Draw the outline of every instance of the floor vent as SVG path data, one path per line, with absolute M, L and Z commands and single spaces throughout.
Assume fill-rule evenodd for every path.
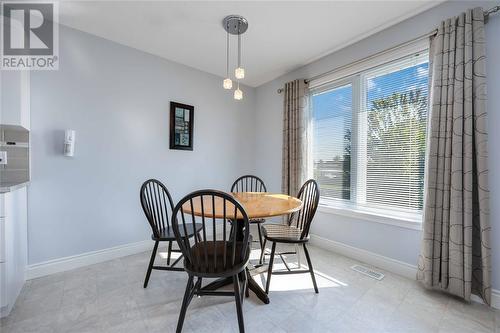
M 384 278 L 384 274 L 381 273 L 373 270 L 367 267 L 360 265 L 355 265 L 350 268 L 353 270 L 377 280 L 381 280 Z

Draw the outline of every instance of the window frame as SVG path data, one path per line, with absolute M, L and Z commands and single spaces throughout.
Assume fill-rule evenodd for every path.
M 325 197 L 321 196 L 318 210 L 322 212 L 391 225 L 417 230 L 422 230 L 422 224 L 423 210 L 412 212 L 394 207 L 387 209 L 363 204 L 366 200 L 366 181 L 361 181 L 367 177 L 360 177 L 359 173 L 366 162 L 360 149 L 366 149 L 367 145 L 362 145 L 360 132 L 367 124 L 361 119 L 359 110 L 364 110 L 362 103 L 366 103 L 366 85 L 362 81 L 380 71 L 390 73 L 391 71 L 379 67 L 391 66 L 392 62 L 393 69 L 397 69 L 397 63 L 413 55 L 422 57 L 429 54 L 429 45 L 427 39 L 425 39 L 390 50 L 340 68 L 309 83 L 309 90 L 310 106 L 314 105 L 312 101 L 313 96 L 322 93 L 350 84 L 352 88 L 351 149 L 351 159 L 355 163 L 351 163 L 350 200 Z M 309 154 L 311 160 L 308 165 L 313 166 L 312 158 L 313 154 Z M 358 191 L 363 186 L 365 187 L 365 191 Z M 311 141 L 311 148 L 315 144 Z M 313 111 L 311 106 L 311 116 Z

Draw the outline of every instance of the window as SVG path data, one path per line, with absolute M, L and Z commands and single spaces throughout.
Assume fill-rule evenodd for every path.
M 322 196 L 332 198 L 350 200 L 351 196 L 351 145 L 352 107 L 352 84 L 348 83 L 314 95 L 313 100 L 313 104 L 314 126 L 313 130 L 314 136 L 314 178 L 319 181 Z
M 428 106 L 428 52 L 420 52 L 373 68 L 365 69 L 345 79 L 334 81 L 311 90 L 313 125 L 313 167 L 314 177 L 319 183 L 323 200 L 337 201 L 360 207 L 399 210 L 411 213 L 418 213 L 422 211 L 426 133 L 426 121 Z

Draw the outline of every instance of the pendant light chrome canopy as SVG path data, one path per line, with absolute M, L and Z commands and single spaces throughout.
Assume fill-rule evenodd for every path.
M 248 27 L 248 21 L 244 17 L 237 15 L 230 15 L 225 17 L 222 23 L 226 33 L 226 77 L 223 82 L 224 89 L 232 89 L 233 84 L 229 73 L 229 47 L 230 45 L 229 34 L 238 36 L 238 52 L 237 67 L 234 72 L 235 76 L 237 80 L 237 88 L 234 92 L 234 98 L 237 100 L 241 100 L 243 97 L 243 93 L 239 87 L 239 81 L 245 77 L 245 71 L 241 64 L 241 35 L 247 31 Z

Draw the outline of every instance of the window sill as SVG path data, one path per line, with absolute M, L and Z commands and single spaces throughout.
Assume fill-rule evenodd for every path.
M 418 214 L 408 214 L 397 212 L 388 212 L 376 209 L 362 208 L 321 199 L 317 210 L 320 212 L 360 219 L 367 221 L 385 224 L 420 231 L 422 230 L 422 217 Z

